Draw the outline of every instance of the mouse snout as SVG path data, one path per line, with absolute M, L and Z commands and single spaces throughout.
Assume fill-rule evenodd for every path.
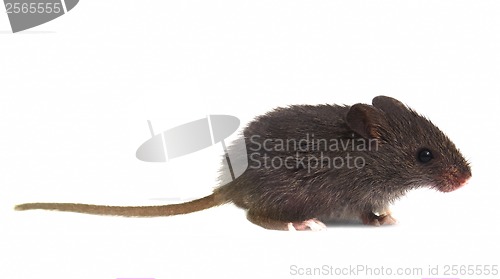
M 471 177 L 471 172 L 469 166 L 463 167 L 453 166 L 447 170 L 443 175 L 443 183 L 439 190 L 443 192 L 450 192 L 458 189 L 466 185 Z
M 463 178 L 460 182 L 460 186 L 458 187 L 461 187 L 467 185 L 470 179 L 470 177 L 468 178 Z

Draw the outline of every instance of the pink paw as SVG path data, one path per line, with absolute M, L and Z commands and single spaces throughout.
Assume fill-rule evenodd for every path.
M 292 222 L 288 223 L 288 230 L 291 231 L 302 231 L 306 230 L 317 231 L 323 231 L 327 229 L 326 225 L 320 221 L 315 218 L 307 220 L 300 222 Z
M 390 215 L 385 215 L 379 219 L 379 223 L 382 225 L 394 225 L 398 222 L 397 221 L 395 218 Z

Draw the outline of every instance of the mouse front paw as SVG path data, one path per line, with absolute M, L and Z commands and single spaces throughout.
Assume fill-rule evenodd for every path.
M 393 225 L 397 223 L 397 220 L 393 217 L 392 217 L 390 213 L 383 214 L 381 215 L 377 215 L 371 212 L 370 213 L 362 214 L 361 217 L 363 224 L 368 225 L 376 226 L 387 225 Z
M 306 220 L 301 222 L 292 222 L 288 223 L 288 230 L 291 231 L 303 231 L 307 230 L 316 231 L 323 231 L 327 229 L 326 225 L 314 217 L 313 219 Z

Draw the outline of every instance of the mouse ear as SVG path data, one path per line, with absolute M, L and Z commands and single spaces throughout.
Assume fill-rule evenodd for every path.
M 391 114 L 400 113 L 408 110 L 406 106 L 403 103 L 396 99 L 390 97 L 384 96 L 376 96 L 372 101 L 373 106 L 377 108 L 378 108 L 386 113 Z
M 368 139 L 370 138 L 381 139 L 381 128 L 388 125 L 387 124 L 385 117 L 382 111 L 372 106 L 364 104 L 354 104 L 350 109 L 347 114 L 346 119 L 347 124 L 353 131 L 357 133 L 363 137 Z

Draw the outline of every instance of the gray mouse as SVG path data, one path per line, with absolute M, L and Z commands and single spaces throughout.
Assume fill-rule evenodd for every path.
M 340 105 L 295 105 L 274 110 L 256 118 L 243 131 L 247 152 L 244 159 L 248 161 L 248 170 L 231 182 L 215 189 L 211 195 L 185 203 L 154 206 L 114 206 L 61 203 L 31 203 L 16 205 L 15 210 L 44 209 L 92 214 L 137 217 L 169 216 L 194 212 L 231 202 L 247 211 L 248 220 L 267 229 L 284 230 L 322 230 L 326 228 L 323 222 L 340 219 L 359 219 L 365 224 L 377 226 L 396 223 L 389 210 L 389 205 L 412 189 L 430 187 L 442 192 L 449 192 L 464 186 L 471 176 L 470 166 L 450 139 L 430 121 L 396 99 L 379 95 L 372 100 L 372 105 L 358 103 L 352 106 Z M 226 170 L 220 176 L 229 176 Z

